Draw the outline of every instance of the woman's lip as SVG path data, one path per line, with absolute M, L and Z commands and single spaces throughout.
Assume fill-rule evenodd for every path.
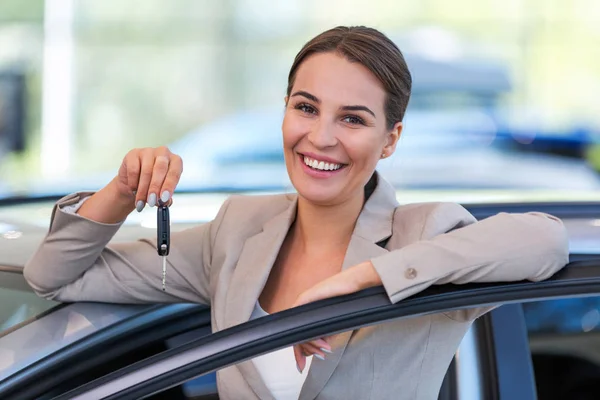
M 317 154 L 307 152 L 305 153 L 298 152 L 299 155 L 303 157 L 307 157 L 318 161 L 322 161 L 324 162 L 338 164 L 342 165 L 346 165 L 346 164 L 342 162 L 329 157 L 316 155 Z
M 320 179 L 329 178 L 336 175 L 345 170 L 346 166 L 344 165 L 340 168 L 336 170 L 320 170 L 310 167 L 304 163 L 304 155 L 298 153 L 298 157 L 300 164 L 301 162 L 301 167 L 306 174 L 314 178 Z

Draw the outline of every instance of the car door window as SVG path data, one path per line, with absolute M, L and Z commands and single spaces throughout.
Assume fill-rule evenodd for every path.
M 97 303 L 75 303 L 56 307 L 49 312 L 32 320 L 27 324 L 9 332 L 0 338 L 0 380 L 5 378 L 45 357 L 63 349 L 82 339 L 148 308 L 148 306 L 112 305 Z
M 58 305 L 58 303 L 50 300 L 43 299 L 36 295 L 27 284 L 20 272 L 9 270 L 3 270 L 0 266 L 0 337 L 5 336 L 11 330 L 18 326 L 23 325 L 41 315 L 48 310 Z
M 523 305 L 534 369 L 539 400 L 570 399 L 575 400 L 600 399 L 600 297 L 587 297 L 585 298 L 568 298 L 528 303 Z
M 81 302 L 64 305 L 0 338 L 0 398 L 37 398 L 42 395 L 49 397 L 59 395 L 110 373 L 186 343 L 193 338 L 199 338 L 210 334 L 210 309 L 205 306 L 192 304 L 148 305 L 129 305 Z

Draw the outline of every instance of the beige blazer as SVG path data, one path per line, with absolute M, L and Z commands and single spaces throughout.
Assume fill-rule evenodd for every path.
M 297 195 L 232 196 L 223 205 L 213 221 L 173 235 L 169 258 L 168 291 L 162 292 L 160 260 L 156 253 L 155 239 L 145 239 L 132 243 L 107 245 L 120 226 L 101 224 L 61 211 L 61 207 L 78 202 L 83 193 L 75 193 L 57 202 L 47 237 L 25 267 L 25 277 L 34 290 L 43 297 L 60 301 L 94 301 L 128 303 L 167 302 L 197 302 L 211 305 L 213 330 L 218 331 L 248 321 L 285 237 L 296 215 Z M 511 214 L 502 213 L 479 222 L 461 206 L 453 203 L 422 203 L 399 206 L 392 186 L 380 177 L 377 185 L 358 218 L 343 264 L 344 269 L 370 259 L 380 275 L 391 302 L 397 302 L 434 284 L 525 280 L 542 280 L 551 276 L 568 262 L 568 242 L 565 229 L 559 219 L 543 213 Z M 418 399 L 435 400 L 452 357 L 473 320 L 490 309 L 473 309 L 430 315 L 363 328 L 336 336 L 332 354 L 323 361 L 314 358 L 299 399 Z M 218 372 L 218 387 L 221 399 L 273 399 L 251 360 Z M 389 238 L 385 249 L 376 243 Z

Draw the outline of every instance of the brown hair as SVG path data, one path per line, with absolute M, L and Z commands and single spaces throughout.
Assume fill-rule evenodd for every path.
M 368 69 L 377 77 L 384 87 L 386 96 L 384 108 L 385 112 L 387 129 L 392 129 L 395 123 L 402 121 L 410 98 L 412 80 L 411 75 L 401 51 L 387 36 L 375 29 L 362 26 L 347 27 L 339 26 L 320 34 L 305 44 L 296 56 L 289 73 L 288 80 L 287 95 L 290 96 L 298 68 L 307 57 L 318 53 L 337 52 L 350 61 L 359 63 Z

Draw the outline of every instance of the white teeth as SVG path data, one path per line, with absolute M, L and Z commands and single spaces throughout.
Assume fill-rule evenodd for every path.
M 340 164 L 331 163 L 327 163 L 323 161 L 318 161 L 305 156 L 304 159 L 304 163 L 308 166 L 315 169 L 328 171 L 331 170 L 336 170 L 342 167 L 342 165 Z

